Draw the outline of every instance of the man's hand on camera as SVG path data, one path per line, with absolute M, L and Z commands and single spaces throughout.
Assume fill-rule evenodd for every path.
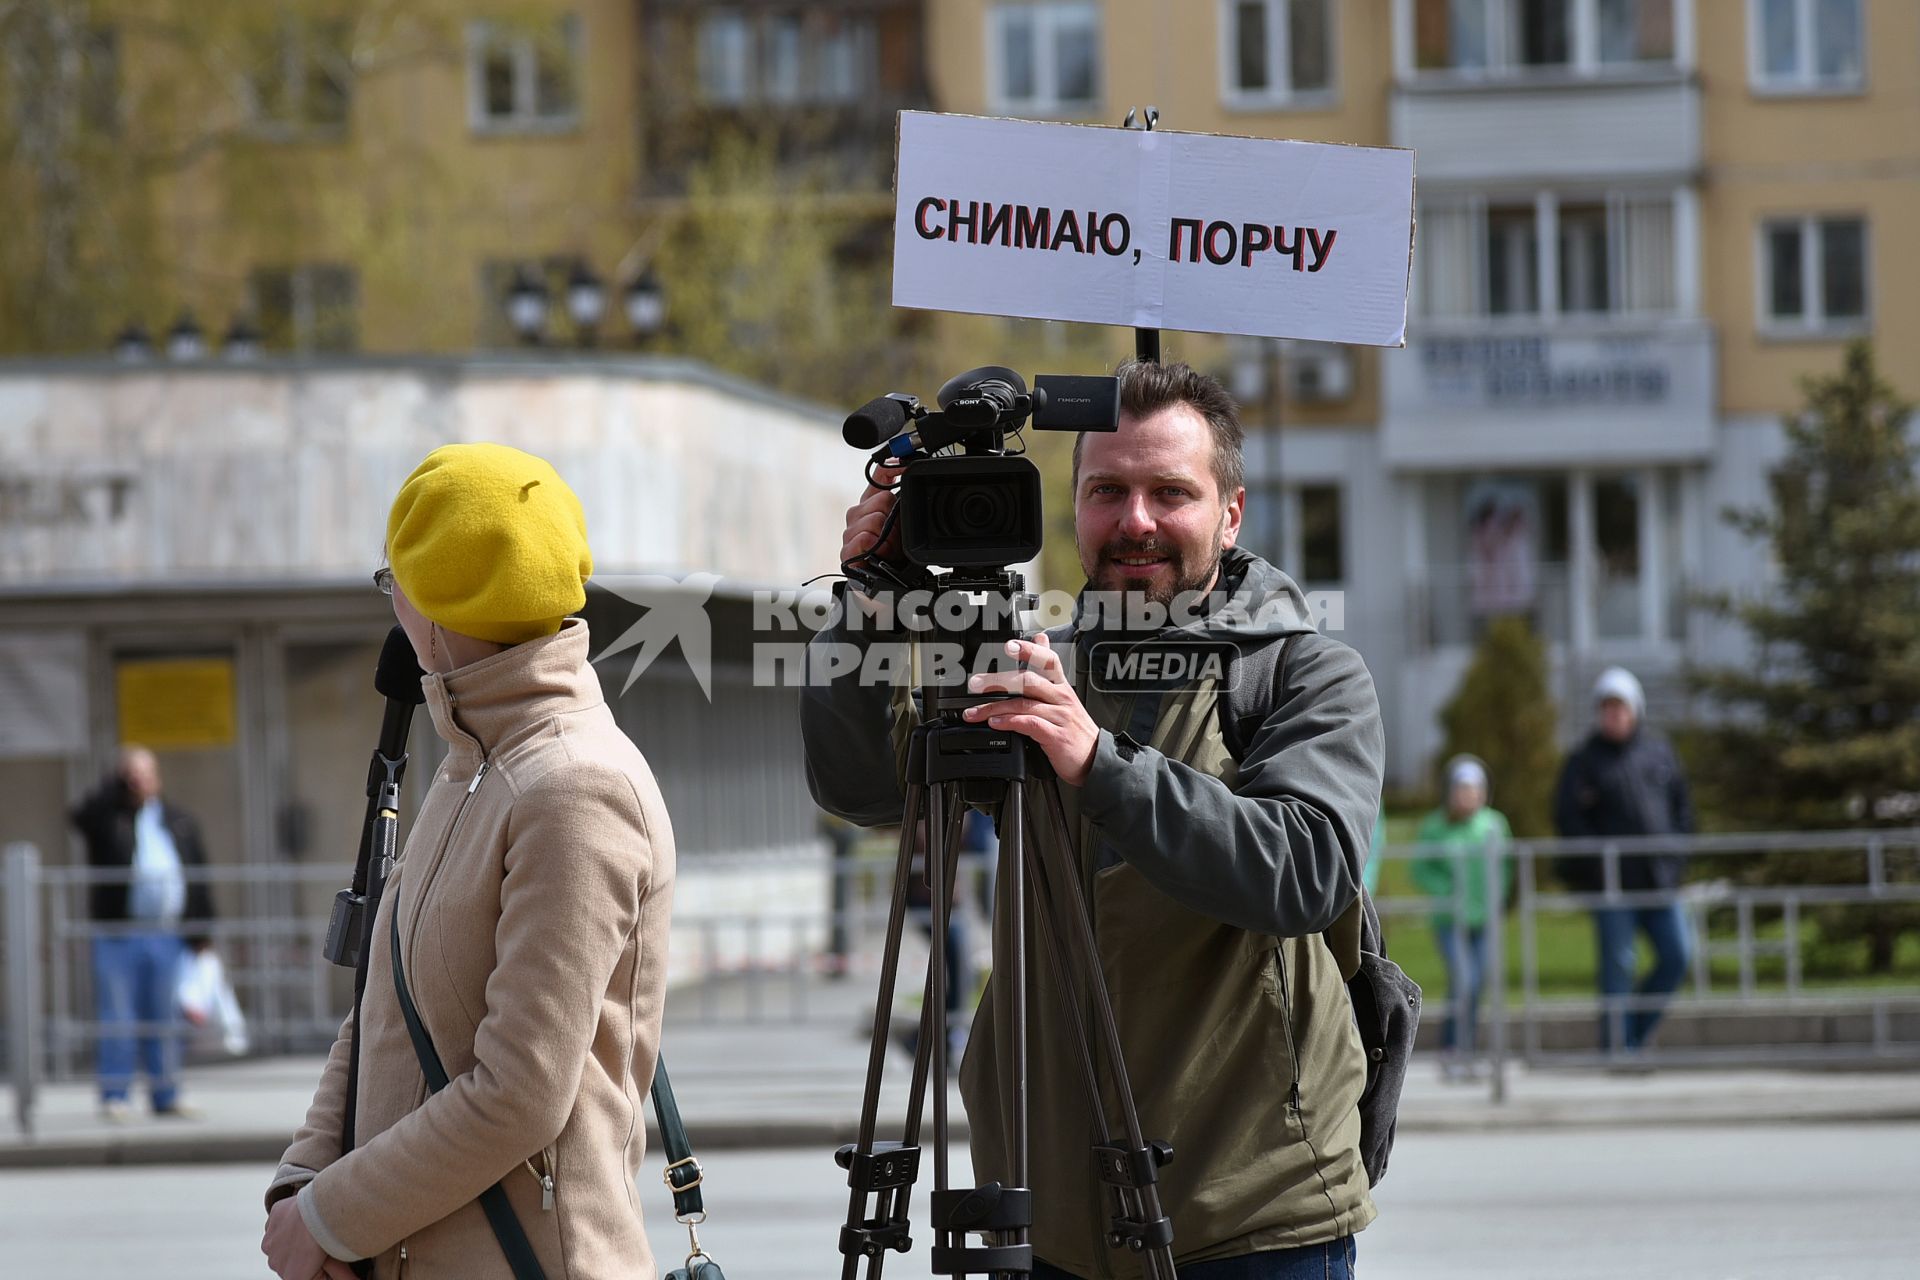
M 870 484 L 856 504 L 848 509 L 840 557 L 842 564 L 864 554 L 873 553 L 885 559 L 897 556 L 900 549 L 900 535 L 897 527 L 889 532 L 885 542 L 879 542 L 881 531 L 895 504 L 896 494 L 892 488 L 881 488 Z M 890 486 L 898 482 L 902 468 L 897 462 L 889 461 L 876 468 L 876 477 Z
M 1043 632 L 1032 641 L 1009 640 L 1006 653 L 1024 663 L 1025 670 L 973 676 L 968 683 L 970 692 L 1011 692 L 1022 696 L 971 708 L 964 713 L 965 719 L 1024 734 L 1040 746 L 1059 778 L 1070 785 L 1084 786 L 1097 748 L 1100 730 L 1067 680 L 1060 656 Z

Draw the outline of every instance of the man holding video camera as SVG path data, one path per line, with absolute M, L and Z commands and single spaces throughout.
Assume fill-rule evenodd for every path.
M 1374 1218 L 1358 1108 L 1368 1069 L 1345 983 L 1358 961 L 1360 875 L 1378 810 L 1384 744 L 1372 680 L 1354 650 L 1313 630 L 1300 591 L 1281 571 L 1236 546 L 1244 506 L 1242 432 L 1234 403 L 1216 381 L 1182 364 L 1133 363 L 1120 369 L 1120 429 L 1080 436 L 1074 463 L 1075 540 L 1088 581 L 1072 626 L 1007 646 L 1022 670 L 971 678 L 970 691 L 1011 695 L 966 717 L 1027 736 L 1060 778 L 1067 821 L 1145 1135 L 1172 1143 L 1174 1161 L 1158 1174 L 1182 1280 L 1283 1280 L 1353 1275 L 1353 1236 Z M 1035 1277 L 1140 1275 L 1139 1258 L 1107 1248 L 1108 1210 L 1090 1153 L 1097 1134 L 1053 966 L 1029 965 L 1030 1101 Z M 865 663 L 803 693 L 802 722 L 812 790 L 821 807 L 865 826 L 899 822 L 905 797 L 897 746 L 914 717 L 906 689 L 861 681 Z M 1246 732 L 1229 741 L 1221 680 L 1121 689 L 1092 676 L 1094 644 L 1228 644 L 1248 663 L 1271 663 L 1271 698 Z M 1008 1119 L 1019 1093 L 1002 1066 L 1013 1001 L 997 989 L 1011 968 L 996 930 L 994 970 L 960 1070 L 978 1179 L 1009 1181 Z M 840 559 L 899 557 L 890 489 L 871 487 L 848 513 Z M 1147 633 L 1093 600 L 1166 608 L 1167 624 Z M 870 644 L 843 617 L 814 638 L 815 646 Z M 999 877 L 1000 919 L 1020 878 Z M 1201 597 L 1191 619 L 1175 606 Z

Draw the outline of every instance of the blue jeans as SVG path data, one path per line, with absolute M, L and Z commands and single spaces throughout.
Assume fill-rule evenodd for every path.
M 1275 1251 L 1266 1251 L 1200 1263 L 1179 1265 L 1179 1280 L 1354 1280 L 1355 1238 L 1348 1236 L 1328 1243 Z M 1078 1280 L 1073 1275 L 1036 1258 L 1031 1280 Z
M 1677 988 L 1687 972 L 1692 951 L 1686 914 L 1679 903 L 1653 907 L 1597 909 L 1593 912 L 1598 950 L 1599 983 L 1604 1002 L 1600 1024 L 1600 1047 L 1609 1052 L 1616 1042 L 1614 1032 L 1616 1022 L 1623 1030 L 1619 1042 L 1628 1052 L 1640 1049 L 1664 1012 L 1664 999 Z M 1636 984 L 1635 932 L 1645 932 L 1654 950 L 1655 966 Z M 1639 997 L 1646 1002 L 1627 1008 L 1623 997 Z
M 1445 1050 L 1458 1050 L 1471 1055 L 1475 1046 L 1477 1017 L 1487 969 L 1486 931 L 1484 927 L 1466 927 L 1456 930 L 1451 924 L 1435 925 L 1436 942 L 1447 969 L 1448 988 L 1442 1046 Z
M 98 1085 L 102 1101 L 125 1102 L 129 1097 L 136 1065 L 135 1037 L 126 1030 L 136 1023 L 159 1024 L 176 1021 L 176 991 L 184 944 L 171 932 L 97 937 L 92 942 L 93 980 L 100 1031 L 97 1048 Z M 144 1030 L 137 1036 L 139 1064 L 148 1078 L 152 1106 L 159 1111 L 176 1105 L 180 1044 L 178 1035 Z

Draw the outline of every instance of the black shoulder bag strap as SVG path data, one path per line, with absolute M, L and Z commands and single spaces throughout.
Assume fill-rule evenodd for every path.
M 482 1192 L 478 1200 L 517 1280 L 545 1280 L 544 1273 L 501 1184 L 495 1183 Z M 403 1016 L 430 1091 L 435 1094 L 447 1086 L 449 1078 L 412 1001 L 404 974 L 397 902 L 390 914 L 392 963 L 396 992 Z

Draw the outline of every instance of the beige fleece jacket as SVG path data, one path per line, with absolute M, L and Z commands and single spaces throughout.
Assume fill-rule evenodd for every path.
M 649 1089 L 659 1044 L 675 852 L 666 809 L 645 759 L 616 725 L 590 664 L 588 626 L 573 618 L 558 632 L 424 682 L 432 721 L 451 750 L 428 791 L 372 927 L 372 954 L 363 1004 L 355 1150 L 340 1154 L 351 1023 L 333 1046 L 318 1090 L 268 1192 L 269 1203 L 296 1189 L 302 1217 L 323 1248 L 343 1260 L 374 1258 L 379 1278 L 507 1280 L 511 1272 L 476 1199 L 501 1180 L 549 1280 L 656 1276 L 634 1180 L 644 1149 L 643 1101 Z M 430 1098 L 395 995 L 390 930 L 396 913 L 409 991 L 452 1082 Z

